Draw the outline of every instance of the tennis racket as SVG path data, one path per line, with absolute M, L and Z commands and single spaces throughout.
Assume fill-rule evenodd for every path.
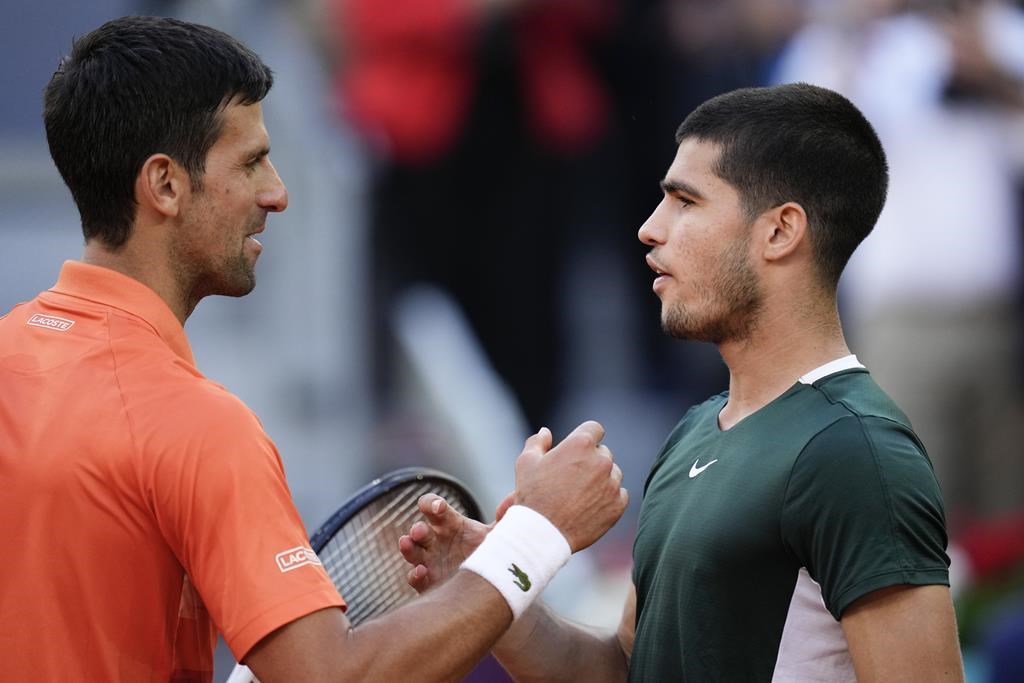
M 374 480 L 358 491 L 315 531 L 310 540 L 310 546 L 319 557 L 325 570 L 347 603 L 346 616 L 354 626 L 398 607 L 416 597 L 417 593 L 406 581 L 408 565 L 398 551 L 398 540 L 421 515 L 417 507 L 419 497 L 427 493 L 434 493 L 444 498 L 452 508 L 471 519 L 482 520 L 479 507 L 465 485 L 447 474 L 427 468 L 409 467 L 394 471 Z M 252 683 L 257 680 L 246 666 L 238 664 L 228 679 L 228 683 Z

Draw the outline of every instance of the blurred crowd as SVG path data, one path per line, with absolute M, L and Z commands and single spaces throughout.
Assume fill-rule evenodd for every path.
M 841 285 L 841 308 L 852 349 L 910 417 L 931 456 L 946 499 L 962 637 L 975 680 L 1024 681 L 1024 419 L 1024 340 L 1021 336 L 1024 189 L 1024 3 L 1005 0 L 307 0 L 220 3 L 221 16 L 274 10 L 297 27 L 290 34 L 322 69 L 323 113 L 350 139 L 365 182 L 342 209 L 358 215 L 364 227 L 356 259 L 365 271 L 359 360 L 369 373 L 370 457 L 389 465 L 431 462 L 444 467 L 445 437 L 417 422 L 429 411 L 409 400 L 410 353 L 401 322 L 426 287 L 446 301 L 509 396 L 518 424 L 564 431 L 587 417 L 607 423 L 610 444 L 624 462 L 636 508 L 648 464 L 669 429 L 690 405 L 726 388 L 727 371 L 712 347 L 669 341 L 658 328 L 658 306 L 636 231 L 660 198 L 659 181 L 674 154 L 674 128 L 707 97 L 739 87 L 802 80 L 839 90 L 863 110 L 883 140 L 891 168 L 890 197 L 877 227 L 855 256 Z M 628 564 L 633 522 L 625 519 L 598 561 L 618 569 Z M 121 13 L 185 14 L 199 3 L 152 0 L 120 3 Z M 438 402 L 461 381 L 469 360 L 456 358 Z M 321 396 L 320 412 L 344 409 L 345 386 Z M 512 453 L 498 463 L 510 469 Z

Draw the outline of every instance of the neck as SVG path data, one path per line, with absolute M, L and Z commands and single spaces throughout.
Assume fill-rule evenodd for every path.
M 844 339 L 834 298 L 825 307 L 803 313 L 773 314 L 766 309 L 759 323 L 747 338 L 719 344 L 720 352 L 730 371 L 729 398 L 719 417 L 720 427 L 726 430 L 781 395 L 806 373 L 828 362 L 851 353 Z
M 121 273 L 138 281 L 152 289 L 166 303 L 182 326 L 194 308 L 194 304 L 189 306 L 188 300 L 166 259 L 155 258 L 138 248 L 131 240 L 119 249 L 113 250 L 97 240 L 92 240 L 86 243 L 82 258 L 83 263 L 107 268 Z

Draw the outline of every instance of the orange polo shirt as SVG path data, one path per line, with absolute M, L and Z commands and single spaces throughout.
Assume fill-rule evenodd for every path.
M 140 282 L 110 270 L 69 260 L 54 287 L 0 319 L 0 679 L 15 681 L 211 681 L 216 629 L 221 631 L 237 659 L 271 631 L 312 611 L 345 604 L 316 559 L 299 551 L 309 543 L 288 489 L 280 457 L 255 415 L 235 396 L 197 371 L 184 330 L 162 299 Z

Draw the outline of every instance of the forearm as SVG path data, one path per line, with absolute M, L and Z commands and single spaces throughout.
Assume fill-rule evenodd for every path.
M 539 600 L 533 604 L 508 630 L 494 648 L 493 653 L 517 682 L 552 681 L 607 683 L 625 681 L 628 673 L 628 660 L 618 635 L 611 629 L 603 630 L 574 623 L 557 615 Z
M 473 572 L 461 571 L 440 588 L 425 595 L 407 607 L 349 630 L 345 652 L 355 660 L 357 677 L 340 680 L 406 680 L 413 671 L 415 680 L 424 682 L 460 680 L 472 670 L 511 623 L 512 615 L 508 605 L 497 590 Z
M 444 585 L 408 605 L 353 628 L 339 609 L 324 609 L 287 624 L 262 640 L 246 655 L 245 662 L 262 683 L 304 680 L 349 682 L 372 680 L 414 680 L 426 683 L 455 680 L 465 676 L 486 653 L 511 622 L 512 614 L 506 601 L 494 587 L 473 572 L 461 571 Z

